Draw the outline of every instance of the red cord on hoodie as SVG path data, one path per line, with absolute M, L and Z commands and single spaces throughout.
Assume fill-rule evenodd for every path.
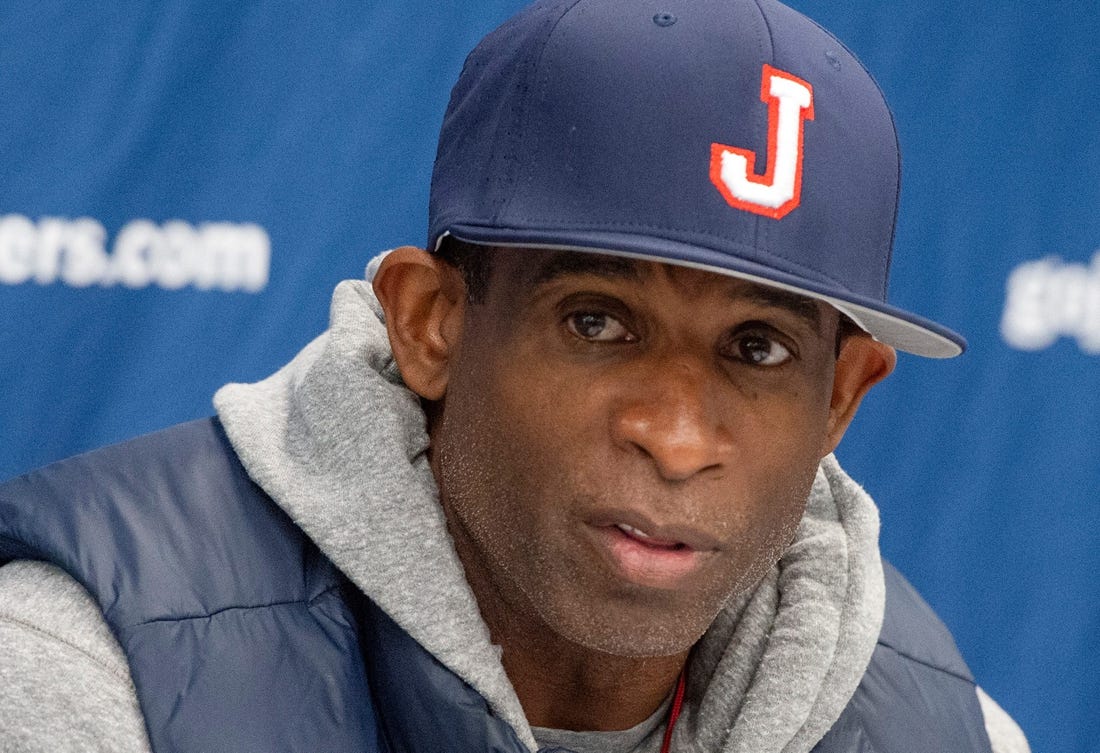
M 681 672 L 672 705 L 670 709 L 663 742 L 661 750 L 661 753 L 669 753 L 673 731 L 676 723 L 681 711 L 685 690 L 686 682 L 685 672 Z

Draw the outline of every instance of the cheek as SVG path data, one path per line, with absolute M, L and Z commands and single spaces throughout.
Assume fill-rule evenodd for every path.
M 777 560 L 793 539 L 804 512 L 806 504 L 817 470 L 818 462 L 814 454 L 809 454 L 799 463 L 789 463 L 777 472 L 766 485 L 756 490 L 755 498 L 757 502 L 747 533 L 755 543 L 755 556 L 764 561 L 764 570 Z M 759 566 L 754 565 L 752 569 L 759 570 Z
M 538 382 L 521 365 L 523 359 L 508 359 L 508 366 L 491 357 L 470 357 L 471 367 L 460 370 L 449 387 L 447 402 L 432 440 L 433 461 L 443 497 L 450 514 L 458 519 L 484 555 L 497 565 L 512 570 L 532 545 L 532 532 L 546 515 L 553 512 L 555 480 L 561 475 L 552 471 L 553 463 L 547 461 L 561 452 L 560 426 L 547 412 L 551 404 L 545 395 L 534 392 L 530 386 Z
M 432 437 L 433 460 L 437 461 L 437 475 L 445 502 L 469 515 L 483 507 L 490 513 L 491 500 L 497 498 L 512 474 L 522 472 L 515 467 L 520 457 L 512 457 L 510 444 L 499 441 L 504 429 L 510 423 L 497 398 L 491 380 L 483 378 L 472 379 L 468 377 L 449 389 L 447 400 L 441 415 L 437 432 Z
M 731 420 L 731 431 L 735 437 L 723 490 L 717 498 L 736 501 L 715 514 L 726 528 L 731 544 L 725 566 L 730 574 L 731 591 L 735 593 L 752 587 L 782 555 L 793 539 L 803 515 L 820 460 L 820 450 L 827 430 L 828 404 L 821 388 L 816 385 L 796 392 L 790 391 L 773 400 L 761 396 L 756 406 L 743 403 L 731 410 L 739 410 L 738 418 Z
M 821 458 L 821 449 L 830 430 L 831 418 L 832 374 L 826 363 L 774 393 L 764 395 L 753 404 L 741 404 L 740 409 L 748 415 L 748 424 L 740 427 L 741 441 L 751 447 L 771 474 L 777 477 L 793 472 L 797 475 L 807 464 L 816 466 Z
M 793 539 L 804 512 L 807 499 L 817 471 L 817 460 L 812 454 L 805 456 L 801 462 L 792 462 L 789 455 L 785 456 L 788 462 L 773 465 L 760 452 L 754 463 L 737 474 L 737 481 L 728 485 L 727 490 L 718 496 L 729 501 L 715 517 L 724 521 L 725 539 L 728 543 L 726 564 L 732 591 L 738 592 L 754 585 L 779 558 Z

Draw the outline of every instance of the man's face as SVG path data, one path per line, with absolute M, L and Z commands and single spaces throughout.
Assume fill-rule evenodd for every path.
M 460 343 L 449 364 L 445 397 L 432 422 L 432 461 L 451 531 L 471 582 L 484 584 L 498 608 L 536 620 L 557 634 L 589 648 L 620 655 L 673 655 L 694 644 L 729 598 L 752 587 L 788 546 L 800 519 L 820 457 L 829 450 L 830 399 L 835 365 L 837 313 L 823 304 L 708 272 L 591 254 L 503 249 L 496 251 L 486 300 L 466 307 Z

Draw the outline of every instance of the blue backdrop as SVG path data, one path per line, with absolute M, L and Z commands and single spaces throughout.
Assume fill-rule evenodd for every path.
M 424 242 L 428 183 L 435 140 L 450 85 L 475 40 L 523 4 L 518 0 L 235 3 L 167 1 L 84 4 L 26 1 L 0 5 L 0 362 L 0 478 L 102 444 L 211 412 L 210 394 L 224 382 L 259 379 L 281 365 L 325 326 L 329 289 L 339 279 L 358 276 L 372 254 L 397 244 Z M 873 492 L 883 512 L 883 549 L 912 579 L 949 624 L 981 682 L 1025 728 L 1036 751 L 1100 751 L 1100 547 L 1100 258 L 1100 76 L 1100 4 L 868 0 L 794 0 L 792 4 L 840 35 L 878 77 L 897 116 L 904 159 L 902 206 L 891 289 L 892 299 L 963 331 L 972 349 L 954 362 L 933 362 L 902 356 L 896 374 L 871 395 L 839 453 L 843 464 Z

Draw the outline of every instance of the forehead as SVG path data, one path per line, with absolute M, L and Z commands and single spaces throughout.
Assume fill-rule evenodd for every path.
M 502 274 L 509 284 L 521 290 L 534 290 L 563 279 L 591 277 L 621 281 L 644 288 L 648 286 L 657 287 L 659 281 L 670 283 L 689 295 L 718 294 L 731 300 L 786 310 L 807 320 L 819 330 L 832 307 L 825 303 L 793 292 L 720 273 L 673 264 L 593 252 L 524 248 L 501 248 L 497 256 L 501 260 Z

